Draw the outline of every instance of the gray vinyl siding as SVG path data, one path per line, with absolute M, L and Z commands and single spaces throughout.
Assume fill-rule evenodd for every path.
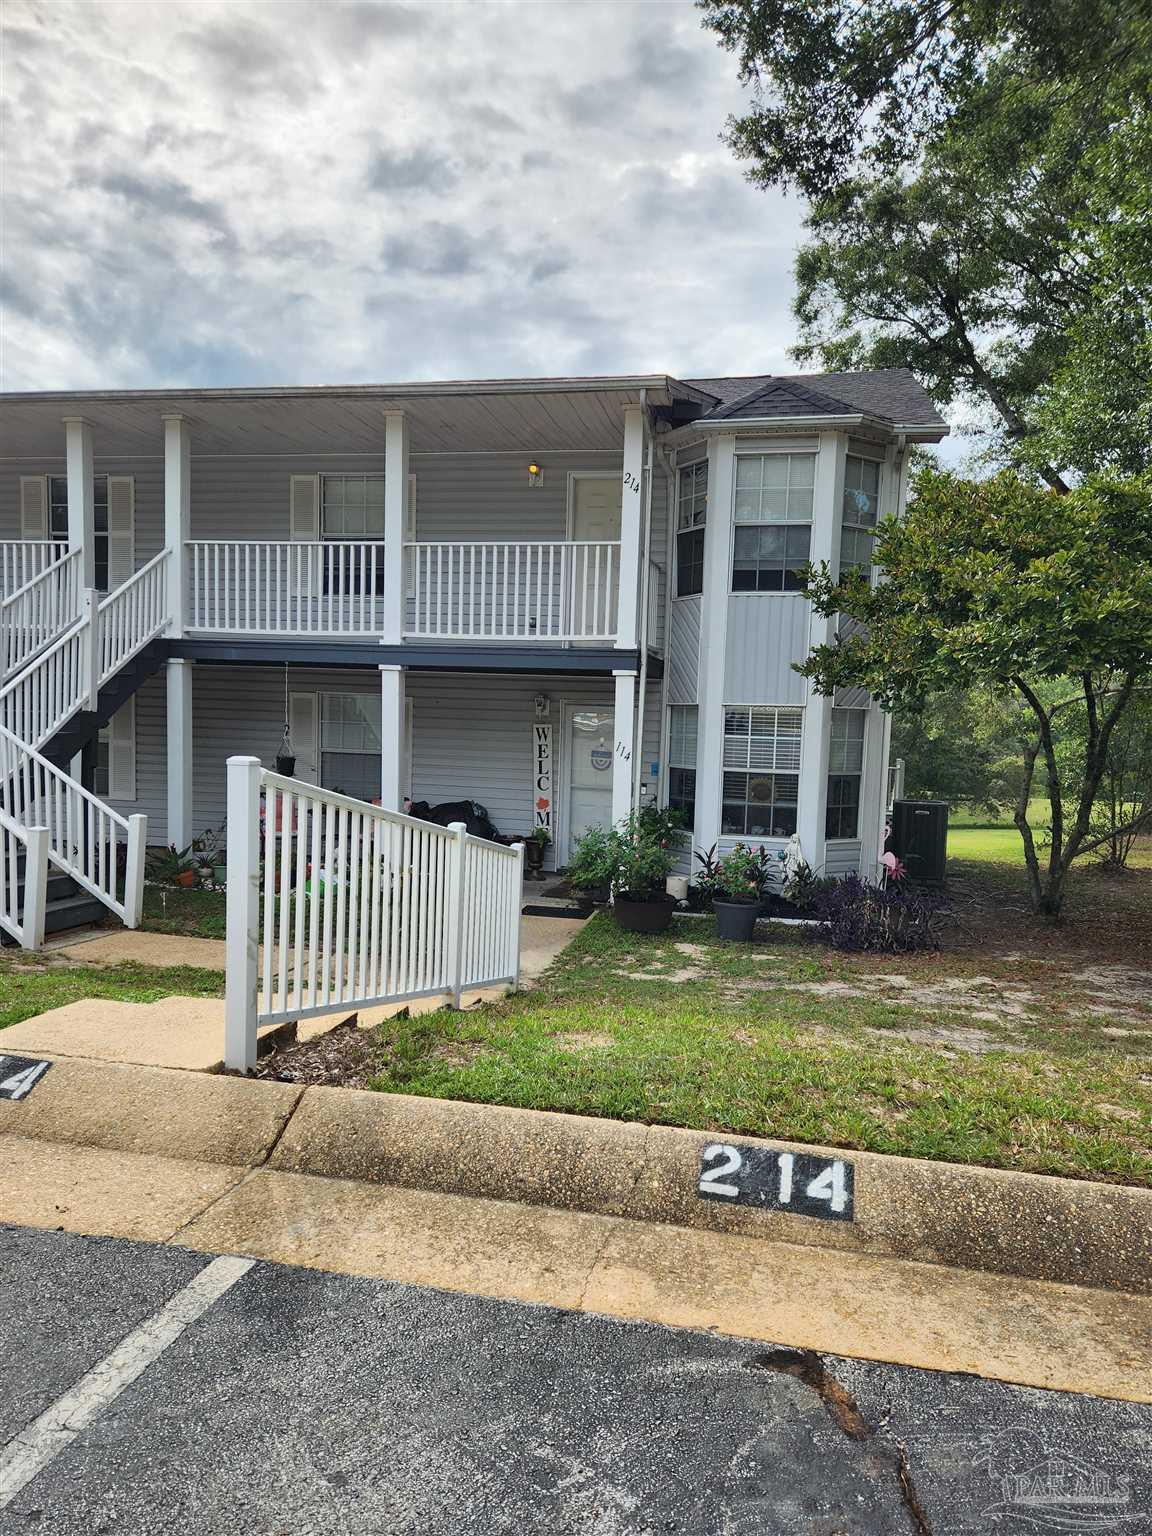
M 669 606 L 669 639 L 667 651 L 667 664 L 669 675 L 669 703 L 693 704 L 698 702 L 698 680 L 702 598 L 697 596 L 673 600 Z
M 861 845 L 857 840 L 828 841 L 825 846 L 825 861 L 823 873 L 830 876 L 841 876 L 859 871 Z
M 725 703 L 801 705 L 806 701 L 806 681 L 792 668 L 792 662 L 805 659 L 808 653 L 810 610 L 808 602 L 798 595 L 729 596 L 725 666 Z

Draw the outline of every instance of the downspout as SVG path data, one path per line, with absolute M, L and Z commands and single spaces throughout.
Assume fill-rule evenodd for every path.
M 657 443 L 657 454 L 665 475 L 667 491 L 666 568 L 664 651 L 664 666 L 661 684 L 660 719 L 660 772 L 657 790 L 658 803 L 666 803 L 668 786 L 669 714 L 670 673 L 669 662 L 669 649 L 673 593 L 671 587 L 675 574 L 677 495 L 675 474 L 668 451 L 662 444 Z
M 632 807 L 634 811 L 639 807 L 643 760 L 643 741 L 648 665 L 648 650 L 649 604 L 650 584 L 648 571 L 651 527 L 654 427 L 647 409 L 646 390 L 641 389 L 641 401 L 648 432 L 648 440 L 645 473 L 645 500 L 640 570 L 640 626 L 638 635 L 640 655 L 636 708 L 637 712 L 633 741 Z

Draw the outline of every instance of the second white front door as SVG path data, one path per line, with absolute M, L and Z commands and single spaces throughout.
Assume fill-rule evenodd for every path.
M 575 474 L 572 481 L 571 521 L 570 538 L 575 541 L 600 541 L 619 542 L 621 531 L 622 484 L 620 475 Z
M 612 709 L 577 706 L 571 710 L 569 730 L 569 804 L 568 827 L 569 854 L 577 838 L 592 825 L 610 827 L 612 819 L 612 773 L 614 749 L 614 713 Z

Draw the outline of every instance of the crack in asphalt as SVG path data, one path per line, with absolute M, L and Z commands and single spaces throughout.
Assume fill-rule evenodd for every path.
M 816 1351 L 778 1348 L 753 1357 L 748 1363 L 749 1367 L 789 1375 L 802 1382 L 819 1396 L 829 1416 L 847 1438 L 859 1442 L 877 1439 L 877 1432 L 865 1420 L 852 1396 L 829 1371 Z M 878 1440 L 874 1453 L 895 1472 L 901 1500 L 916 1536 L 933 1536 L 931 1524 L 915 1488 L 905 1446 L 899 1443 L 893 1448 Z

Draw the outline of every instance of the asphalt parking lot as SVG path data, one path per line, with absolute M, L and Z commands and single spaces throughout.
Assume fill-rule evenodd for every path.
M 210 1536 L 479 1536 L 498 1533 L 598 1536 L 877 1536 L 1152 1531 L 1152 1408 L 1129 1403 L 1021 1388 L 969 1377 L 780 1350 L 730 1338 L 258 1262 L 215 1259 L 176 1248 L 7 1226 L 0 1237 L 0 1533 Z

